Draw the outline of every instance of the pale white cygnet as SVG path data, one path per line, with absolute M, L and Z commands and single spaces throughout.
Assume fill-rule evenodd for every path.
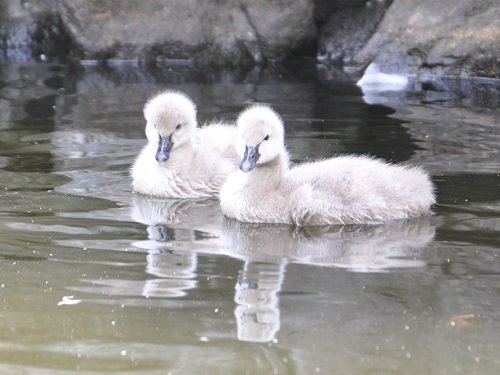
M 140 153 L 131 169 L 133 191 L 148 195 L 176 198 L 198 198 L 217 197 L 221 187 L 229 174 L 237 169 L 238 157 L 234 149 L 234 141 L 237 127 L 224 124 L 212 124 L 199 128 L 197 127 L 196 108 L 192 100 L 182 93 L 174 91 L 165 91 L 150 99 L 144 107 L 144 116 L 146 120 L 146 135 L 148 142 Z
M 267 106 L 257 105 L 247 109 L 240 114 L 237 121 L 236 149 L 241 158 L 240 170 L 232 174 L 221 189 L 220 197 L 222 210 L 225 215 L 243 222 L 266 223 L 285 223 L 300 226 L 334 224 L 376 224 L 394 220 L 420 216 L 429 213 L 431 205 L 435 203 L 434 189 L 429 177 L 421 168 L 389 164 L 384 161 L 364 156 L 341 156 L 324 160 L 289 167 L 289 156 L 284 144 L 284 128 L 282 120 L 274 110 Z

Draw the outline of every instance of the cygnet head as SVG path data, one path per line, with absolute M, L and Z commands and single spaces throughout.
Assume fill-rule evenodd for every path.
M 179 92 L 173 91 L 165 91 L 150 99 L 146 104 L 144 108 L 144 116 L 146 120 L 146 134 L 148 141 L 158 145 L 158 148 L 155 156 L 157 161 L 161 163 L 168 161 L 171 151 L 191 141 L 195 129 L 197 125 L 196 116 L 196 107 L 192 101 L 185 95 Z
M 249 172 L 258 165 L 265 164 L 273 160 L 277 157 L 284 146 L 284 128 L 283 123 L 279 115 L 270 107 L 263 105 L 256 105 L 248 108 L 241 113 L 237 120 L 237 136 L 236 145 L 237 151 L 242 160 L 239 168 L 244 172 Z

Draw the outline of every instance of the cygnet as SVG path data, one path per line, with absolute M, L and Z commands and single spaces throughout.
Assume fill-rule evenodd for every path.
M 240 169 L 231 175 L 221 189 L 220 198 L 222 211 L 226 216 L 243 222 L 262 223 L 284 223 L 298 226 L 340 224 L 377 224 L 393 220 L 410 218 L 430 213 L 431 205 L 435 203 L 434 188 L 428 175 L 421 168 L 391 164 L 371 157 L 347 155 L 314 162 L 304 163 L 293 167 L 289 167 L 289 155 L 284 144 L 284 125 L 279 115 L 270 106 L 256 105 L 242 111 L 237 120 L 236 149 L 241 158 Z
M 152 98 L 145 104 L 144 111 L 146 126 L 145 131 L 148 143 L 142 150 L 131 168 L 132 184 L 134 191 L 148 195 L 175 198 L 204 198 L 217 197 L 221 187 L 230 173 L 236 170 L 238 165 L 238 156 L 235 151 L 234 146 L 236 131 L 236 126 L 212 123 L 199 129 L 197 125 L 196 107 L 192 100 L 183 93 L 175 91 L 165 91 Z

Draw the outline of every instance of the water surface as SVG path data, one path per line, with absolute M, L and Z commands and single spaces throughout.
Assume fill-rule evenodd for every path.
M 270 69 L 240 77 L 230 74 L 194 72 L 182 66 L 151 70 L 127 65 L 109 68 L 88 65 L 76 73 L 58 65 L 1 65 L 0 72 L 0 372 L 4 374 L 169 374 L 496 374 L 500 365 L 500 134 L 497 86 L 477 84 L 469 97 L 433 84 L 404 93 L 365 96 L 353 83 L 329 80 L 314 68 Z M 144 198 L 131 192 L 128 169 L 145 142 L 142 106 L 150 96 L 165 88 L 183 90 L 197 102 L 200 122 L 216 120 L 232 121 L 249 102 L 271 103 L 286 121 L 286 142 L 295 162 L 347 153 L 369 154 L 391 161 L 421 165 L 431 173 L 439 198 L 432 217 L 368 227 L 295 228 L 278 225 L 250 225 L 224 219 L 215 200 L 189 201 Z

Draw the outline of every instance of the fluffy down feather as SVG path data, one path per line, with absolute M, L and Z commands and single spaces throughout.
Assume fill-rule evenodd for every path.
M 230 173 L 236 170 L 238 158 L 234 148 L 234 140 L 236 133 L 236 127 L 224 124 L 211 124 L 198 129 L 196 114 L 196 108 L 193 102 L 184 94 L 174 91 L 165 91 L 150 99 L 144 107 L 144 116 L 146 120 L 146 136 L 149 142 L 142 150 L 131 168 L 132 184 L 134 191 L 148 195 L 176 198 L 198 198 L 217 197 L 221 187 Z M 157 160 L 157 156 L 160 145 L 163 140 L 168 140 L 169 148 L 168 156 L 163 156 L 163 160 Z
M 421 168 L 390 164 L 372 157 L 347 155 L 289 167 L 289 156 L 284 144 L 284 128 L 282 120 L 276 112 L 269 107 L 260 105 L 248 108 L 239 115 L 237 122 L 237 132 L 236 143 L 237 151 L 242 159 L 242 168 L 231 175 L 225 183 L 220 193 L 221 209 L 226 216 L 245 222 L 262 223 L 285 223 L 299 226 L 335 224 L 377 224 L 393 220 L 415 217 L 429 213 L 431 205 L 435 203 L 434 189 L 429 177 Z M 254 158 L 250 160 L 252 149 Z

